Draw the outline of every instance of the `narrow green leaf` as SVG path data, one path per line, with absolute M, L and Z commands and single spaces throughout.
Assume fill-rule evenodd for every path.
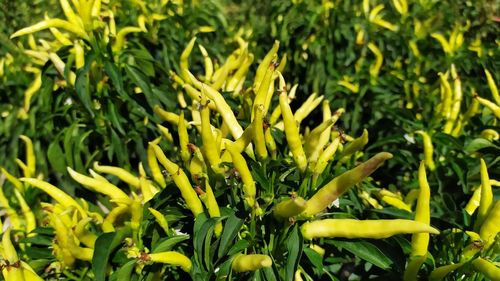
M 220 243 L 218 253 L 218 258 L 220 258 L 227 253 L 227 251 L 232 242 L 243 224 L 243 220 L 239 218 L 234 214 L 236 213 L 232 213 L 225 222 L 224 227 L 222 234 L 220 238 Z
M 325 242 L 333 245 L 338 248 L 342 248 L 352 253 L 358 257 L 371 263 L 385 270 L 389 270 L 394 262 L 388 257 L 378 248 L 370 242 L 362 241 L 347 241 L 333 240 L 329 240 Z
M 96 281 L 105 281 L 106 277 L 106 271 L 110 255 L 116 247 L 118 247 L 125 237 L 129 234 L 130 230 L 129 228 L 124 228 L 116 232 L 104 233 L 99 236 L 96 241 L 94 251 L 92 262 L 92 270 L 94 273 Z
M 299 231 L 297 223 L 293 228 L 287 240 L 287 244 L 288 256 L 286 265 L 285 270 L 285 280 L 292 280 L 296 270 L 302 254 L 303 246 L 303 239 Z
M 136 260 L 131 260 L 122 266 L 115 272 L 110 276 L 109 280 L 112 281 L 129 281 L 131 278 L 133 270 L 136 264 Z
M 56 140 L 49 145 L 47 151 L 47 157 L 50 164 L 55 171 L 59 173 L 66 173 L 66 167 L 65 156 L 63 151 L 59 143 L 59 140 Z
M 152 253 L 156 253 L 161 252 L 168 251 L 174 247 L 177 244 L 188 239 L 189 239 L 189 235 L 178 235 L 180 236 L 176 236 L 168 238 L 157 243 L 155 245 L 153 248 Z

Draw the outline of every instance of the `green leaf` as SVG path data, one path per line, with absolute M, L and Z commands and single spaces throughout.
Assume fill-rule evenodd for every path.
M 371 243 L 366 241 L 349 241 L 333 240 L 329 240 L 325 242 L 333 245 L 338 248 L 342 248 L 352 253 L 356 256 L 377 266 L 385 270 L 389 270 L 394 262 L 381 251 L 381 250 Z
M 134 83 L 138 85 L 141 89 L 143 92 L 150 107 L 152 108 L 155 106 L 160 104 L 158 100 L 155 96 L 150 85 L 152 84 L 149 79 L 141 70 L 136 67 L 128 65 L 125 65 L 125 69 L 128 75 Z
M 75 88 L 77 95 L 79 99 L 93 118 L 94 114 L 92 104 L 90 84 L 90 67 L 95 56 L 89 56 L 86 60 L 85 66 L 77 71 L 76 75 Z
M 303 251 L 313 266 L 315 267 L 316 271 L 317 271 L 321 272 L 323 268 L 323 257 L 313 250 L 309 248 L 304 248 Z
M 176 236 L 168 238 L 157 243 L 155 245 L 153 248 L 152 253 L 156 253 L 161 252 L 168 251 L 172 248 L 177 244 L 188 239 L 189 239 L 189 235 L 178 235 L 180 236 Z
M 224 224 L 224 228 L 222 234 L 220 238 L 220 243 L 218 251 L 218 258 L 220 258 L 227 253 L 227 251 L 232 242 L 238 233 L 238 232 L 243 224 L 243 220 L 237 217 L 235 213 L 233 212 L 228 218 Z
M 303 239 L 300 234 L 298 225 L 296 224 L 293 228 L 287 240 L 287 246 L 288 254 L 287 261 L 285 269 L 285 280 L 292 280 L 296 270 L 302 254 L 303 246 Z
M 227 254 L 229 256 L 231 256 L 242 251 L 250 246 L 250 243 L 246 240 L 240 240 L 233 244 L 233 245 L 230 249 Z
M 59 140 L 56 140 L 49 145 L 47 151 L 47 157 L 50 164 L 55 171 L 62 174 L 66 173 L 66 167 L 65 156 L 63 151 L 59 143 Z
M 136 260 L 131 260 L 122 266 L 110 276 L 109 280 L 112 281 L 126 281 L 130 280 L 134 268 L 136 264 Z
M 485 148 L 492 147 L 499 149 L 500 149 L 500 147 L 497 146 L 488 140 L 483 138 L 476 138 L 466 145 L 464 149 L 467 153 L 471 153 Z
M 94 251 L 92 262 L 92 270 L 94 273 L 96 281 L 105 281 L 106 277 L 106 271 L 110 255 L 116 247 L 118 247 L 125 237 L 129 235 L 130 229 L 128 228 L 124 228 L 116 232 L 104 233 L 99 236 L 96 241 Z

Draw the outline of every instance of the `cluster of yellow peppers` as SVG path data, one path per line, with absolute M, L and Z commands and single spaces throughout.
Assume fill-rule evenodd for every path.
M 93 39 L 95 31 L 101 34 L 105 44 L 112 43 L 113 54 L 118 55 L 125 46 L 127 35 L 131 33 L 147 32 L 149 27 L 154 29 L 154 21 L 160 21 L 175 13 L 171 10 L 165 11 L 168 0 L 156 1 L 132 1 L 142 11 L 137 20 L 137 26 L 126 26 L 119 29 L 115 21 L 115 16 L 120 10 L 116 3 L 112 5 L 109 0 L 59 0 L 60 6 L 66 19 L 51 18 L 46 14 L 44 20 L 18 31 L 11 35 L 12 38 L 28 35 L 28 45 L 26 49 L 21 43 L 20 48 L 30 59 L 30 63 L 24 67 L 24 70 L 35 75 L 32 82 L 24 92 L 24 106 L 19 113 L 19 118 L 25 119 L 30 108 L 30 103 L 32 98 L 40 88 L 42 83 L 41 74 L 42 67 L 49 61 L 53 64 L 60 76 L 65 78 L 58 82 L 54 87 L 66 86 L 67 83 L 74 85 L 76 78 L 75 72 L 85 65 L 85 54 L 89 48 L 89 40 Z M 36 40 L 33 33 L 48 29 L 55 40 L 40 39 Z M 71 47 L 67 62 L 63 61 L 56 52 L 63 47 Z M 4 65 L 9 63 L 9 56 L 0 59 L 0 77 L 2 76 Z M 182 5 L 182 1 L 173 1 L 177 6 Z M 177 8 L 177 12 L 182 12 Z
M 172 73 L 173 78 L 191 98 L 191 106 L 186 105 L 180 114 L 170 113 L 158 107 L 154 110 L 165 120 L 178 127 L 180 157 L 184 163 L 179 165 L 168 159 L 159 146 L 160 138 L 150 142 L 147 151 L 148 164 L 153 181 L 149 179 L 143 166 L 139 164 L 139 177 L 121 168 L 95 164 L 88 177 L 68 168 L 68 174 L 77 182 L 93 192 L 103 194 L 113 205 L 113 209 L 103 209 L 103 214 L 89 211 L 87 202 L 83 199 L 76 199 L 49 183 L 34 177 L 35 160 L 31 141 L 23 137 L 27 145 L 27 163 L 18 162 L 25 173 L 21 179 L 10 176 L 12 184 L 41 189 L 53 199 L 55 203 L 41 203 L 47 217 L 46 223 L 55 229 L 56 233 L 52 248 L 58 262 L 51 266 L 57 271 L 74 265 L 76 261 L 91 261 L 97 234 L 89 230 L 90 223 L 103 232 L 112 232 L 124 222 L 119 218 L 130 217 L 125 223 L 133 230 L 132 242 L 129 248 L 129 258 L 136 258 L 139 265 L 149 261 L 179 266 L 188 273 L 192 266 L 190 259 L 181 253 L 173 251 L 149 254 L 147 249 L 138 247 L 141 243 L 138 231 L 143 212 L 143 204 L 153 198 L 159 191 L 167 186 L 162 166 L 179 190 L 186 206 L 195 217 L 206 210 L 211 217 L 220 217 L 219 206 L 208 180 L 209 171 L 225 175 L 231 172 L 224 163 L 232 163 L 242 182 L 242 200 L 250 211 L 250 217 L 263 216 L 257 188 L 245 156 L 265 161 L 269 153 L 275 159 L 277 151 L 271 130 L 284 130 L 289 151 L 300 173 L 312 172 L 316 180 L 340 149 L 339 159 L 345 159 L 354 154 L 368 142 L 367 130 L 359 138 L 353 139 L 331 128 L 342 113 L 342 108 L 332 115 L 328 102 L 313 94 L 294 114 L 289 105 L 298 86 L 293 87 L 290 94 L 276 61 L 278 46 L 278 41 L 262 61 L 257 70 L 253 86 L 250 90 L 244 91 L 241 85 L 248 70 L 241 72 L 241 68 L 251 56 L 248 52 L 247 43 L 240 39 L 238 49 L 221 66 L 213 68 L 213 75 L 208 75 L 212 66 L 204 54 L 206 72 L 202 82 L 189 71 L 188 58 L 195 41 L 191 41 L 181 58 L 181 76 Z M 386 160 L 392 158 L 391 154 L 383 152 L 335 178 L 319 189 L 307 201 L 298 195 L 282 200 L 275 206 L 273 213 L 277 218 L 286 219 L 309 220 L 300 227 L 304 238 L 309 240 L 322 237 L 371 238 L 383 238 L 400 233 L 440 233 L 426 223 L 409 220 L 373 220 L 327 219 L 310 221 L 316 215 L 324 211 L 345 192 L 371 174 Z M 241 253 L 233 258 L 232 268 L 236 273 L 272 266 L 272 259 L 264 254 L 249 254 Z M 244 130 L 219 90 L 229 88 L 229 82 L 236 80 L 233 85 L 240 85 L 232 94 L 250 109 L 243 117 L 251 121 Z M 323 122 L 305 135 L 300 133 L 300 122 L 322 103 Z M 188 128 L 199 130 L 202 143 L 201 149 L 189 142 Z M 149 209 L 159 225 L 169 234 L 168 222 L 163 214 L 153 209 Z M 270 114 L 272 121 L 267 122 L 266 117 L 275 94 L 274 81 L 278 81 L 278 95 L 279 103 Z M 101 174 L 108 174 L 117 177 L 128 186 L 129 193 L 113 184 Z M 222 120 L 219 128 L 212 125 L 211 110 L 217 112 Z M 37 225 L 21 228 L 12 224 L 11 228 L 28 233 Z M 217 237 L 221 234 L 223 227 L 219 222 L 214 230 Z M 171 134 L 163 129 L 167 139 L 171 140 Z M 188 167 L 191 181 L 182 167 Z M 191 113 L 191 122 L 186 119 L 185 113 Z M 6 252 L 5 260 L 14 261 Z M 350 144 L 342 145 L 347 138 L 351 140 Z M 185 101 L 182 92 L 177 98 Z M 6 273 L 7 280 L 15 280 Z

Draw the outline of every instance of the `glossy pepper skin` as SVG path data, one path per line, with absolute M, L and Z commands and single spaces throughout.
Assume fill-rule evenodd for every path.
M 174 182 L 179 189 L 183 198 L 186 202 L 187 206 L 191 211 L 195 217 L 203 212 L 203 207 L 201 202 L 196 193 L 192 187 L 190 182 L 183 170 L 176 164 L 167 159 L 163 152 L 159 146 L 153 144 L 156 156 L 158 160 L 164 167 L 171 176 Z
M 492 206 L 493 198 L 493 194 L 486 165 L 485 161 L 481 158 L 480 165 L 481 189 L 481 196 L 479 206 L 478 208 L 476 221 L 474 225 L 474 228 L 476 231 L 479 230 L 485 219 L 489 211 Z
M 380 239 L 399 234 L 425 233 L 439 234 L 438 230 L 432 227 L 427 224 L 410 220 L 399 219 L 385 220 L 367 220 L 345 219 L 326 219 L 303 223 L 301 230 L 304 239 L 309 240 L 326 237 L 331 238 L 335 237 L 352 238 L 365 238 Z
M 301 141 L 299 132 L 299 128 L 296 123 L 290 106 L 287 101 L 287 95 L 284 91 L 280 93 L 279 98 L 282 116 L 284 122 L 285 136 L 291 152 L 292 152 L 294 160 L 298 167 L 301 172 L 305 172 L 307 165 L 307 159 Z
M 250 254 L 246 255 L 244 254 L 240 254 L 233 259 L 232 266 L 233 271 L 237 272 L 241 272 L 254 271 L 263 268 L 272 266 L 272 260 L 269 256 L 260 254 Z
M 484 248 L 487 249 L 492 245 L 495 240 L 495 238 L 500 230 L 500 201 L 497 201 L 493 207 L 489 212 L 480 229 L 479 234 L 484 243 Z
M 411 245 L 412 249 L 410 260 L 404 274 L 404 280 L 407 281 L 417 280 L 418 272 L 422 264 L 425 260 L 427 256 L 429 240 L 429 233 L 417 233 L 412 235 Z M 424 223 L 428 225 L 430 224 L 430 188 L 427 179 L 424 161 L 421 161 L 418 172 L 418 178 L 420 190 L 419 191 L 416 209 L 415 220 L 416 221 Z
M 296 196 L 297 195 L 292 194 L 291 198 L 286 199 L 277 204 L 274 208 L 273 213 L 277 218 L 289 218 L 295 216 L 299 214 L 306 208 L 307 202 L 304 198 Z
M 377 154 L 365 162 L 350 170 L 336 177 L 315 193 L 307 202 L 307 208 L 302 212 L 300 216 L 305 217 L 311 217 L 325 210 L 329 205 L 350 188 L 361 181 L 372 173 L 386 160 L 392 158 L 392 154 L 386 152 L 382 152 Z
M 192 268 L 192 263 L 190 259 L 186 256 L 178 252 L 174 251 L 166 251 L 168 252 L 153 253 L 148 255 L 148 260 L 153 262 L 169 264 L 172 265 L 179 266 L 186 272 L 190 272 Z
M 480 257 L 472 261 L 472 264 L 474 268 L 483 274 L 488 278 L 491 280 L 495 281 L 499 281 L 500 279 L 500 268 L 496 266 L 492 263 Z

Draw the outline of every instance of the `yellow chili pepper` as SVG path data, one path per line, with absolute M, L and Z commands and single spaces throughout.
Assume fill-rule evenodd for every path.
M 231 130 L 231 133 L 234 139 L 238 139 L 243 133 L 243 130 L 241 126 L 238 122 L 232 110 L 227 103 L 223 96 L 217 91 L 210 86 L 204 83 L 200 83 L 200 88 L 203 88 L 208 98 L 214 101 L 218 112 Z M 197 78 L 192 77 L 193 80 Z
M 14 189 L 14 192 L 22 211 L 25 221 L 25 232 L 28 234 L 32 232 L 36 227 L 36 219 L 31 209 L 26 202 L 24 198 L 18 190 Z
M 24 192 L 24 187 L 20 180 L 18 179 L 7 171 L 7 170 L 2 167 L 1 166 L 0 170 L 5 176 L 7 180 L 13 184 L 16 189 L 22 192 Z
M 298 167 L 301 172 L 305 172 L 307 165 L 307 159 L 300 138 L 299 129 L 292 113 L 292 111 L 287 101 L 287 97 L 286 92 L 282 91 L 279 96 L 279 100 L 283 119 L 285 128 L 285 136 L 291 152 L 292 152 L 294 160 Z
M 173 137 L 169 130 L 165 127 L 159 124 L 156 125 L 160 131 L 167 142 L 173 144 Z
M 83 67 L 84 67 L 85 63 L 84 50 L 82 46 L 79 42 L 78 40 L 75 40 L 73 44 L 74 48 L 75 56 L 75 66 L 77 70 Z
M 107 196 L 112 200 L 114 200 L 120 203 L 126 203 L 124 204 L 130 203 L 130 199 L 127 194 L 113 184 L 109 183 L 102 182 L 93 178 L 83 175 L 75 171 L 69 167 L 67 167 L 68 172 L 73 179 L 82 185 L 89 188 L 93 191 L 100 193 Z
M 170 232 L 169 229 L 168 222 L 163 214 L 162 214 L 158 211 L 152 208 L 148 208 L 148 209 L 155 218 L 156 221 L 165 232 L 166 233 L 168 234 Z
M 245 200 L 248 205 L 253 208 L 256 202 L 255 203 L 256 190 L 255 181 L 254 181 L 248 166 L 244 158 L 238 150 L 232 145 L 226 146 L 226 149 L 230 154 L 233 160 L 234 167 L 236 168 L 239 173 L 243 183 L 243 188 Z
M 159 187 L 165 188 L 166 184 L 165 179 L 158 164 L 153 147 L 150 145 L 148 145 L 147 152 L 147 156 L 148 164 L 154 179 L 156 183 L 157 183 L 161 186 Z M 160 143 L 159 142 L 160 138 L 158 138 L 151 142 L 151 143 L 156 144 Z M 181 149 L 181 156 L 182 154 L 182 147 Z
M 264 268 L 271 267 L 273 263 L 271 258 L 267 255 L 257 254 L 239 254 L 233 259 L 232 266 L 232 270 L 236 272 L 242 272 L 255 271 Z
M 159 106 L 155 106 L 153 109 L 156 114 L 160 116 L 160 118 L 172 124 L 177 126 L 179 122 L 180 116 L 172 112 L 169 112 L 164 110 Z M 187 128 L 190 128 L 190 125 L 185 121 L 186 124 L 185 124 Z
M 487 249 L 493 244 L 497 235 L 500 230 L 500 201 L 496 201 L 495 205 L 491 209 L 488 214 L 481 226 L 479 233 L 481 238 L 484 243 L 484 248 Z
M 276 123 L 281 115 L 281 108 L 279 104 L 278 104 L 273 111 L 270 116 L 269 121 L 270 125 L 278 125 Z M 290 90 L 288 93 L 288 97 L 287 99 L 288 105 L 294 99 L 298 86 L 298 84 L 295 84 Z M 284 79 L 281 74 L 280 72 L 279 74 L 279 91 L 287 91 L 286 84 L 285 80 Z M 283 130 L 283 127 L 279 127 L 280 130 Z
M 332 160 L 334 155 L 337 150 L 340 143 L 340 139 L 341 138 L 337 137 L 329 144 L 319 156 L 319 157 L 313 169 L 313 178 L 315 182 L 321 173 L 322 174 L 326 167 L 329 161 Z
M 189 75 L 187 74 L 189 71 L 189 64 L 188 60 L 197 37 L 193 37 L 186 46 L 182 53 L 181 52 L 180 63 L 181 74 L 182 78 L 186 81 L 189 81 Z
M 222 174 L 223 170 L 220 166 L 220 157 L 218 152 L 217 145 L 214 139 L 211 127 L 210 120 L 210 110 L 206 105 L 208 101 L 207 100 L 202 89 L 201 108 L 201 133 L 203 145 L 203 151 L 206 158 L 212 169 L 215 173 Z
M 191 144 L 190 143 L 190 148 L 193 152 L 193 156 L 190 162 L 189 166 L 189 170 L 193 179 L 195 179 L 203 174 L 206 174 L 207 170 L 206 164 L 205 163 L 204 158 L 199 148 Z
M 416 133 L 421 135 L 423 140 L 424 156 L 424 160 L 426 165 L 429 169 L 430 171 L 434 171 L 436 167 L 435 166 L 433 158 L 433 147 L 431 138 L 425 131 L 419 130 L 414 133 Z
M 381 209 L 383 208 L 378 202 L 375 198 L 371 197 L 369 193 L 365 191 L 362 191 L 358 196 L 363 199 L 364 202 L 365 200 L 365 204 L 370 205 L 374 208 L 377 209 Z
M 213 74 L 214 69 L 213 67 L 213 63 L 211 59 L 208 54 L 207 50 L 200 44 L 198 44 L 199 49 L 202 54 L 204 61 L 205 76 L 204 78 L 206 82 L 209 82 L 210 81 Z
M 244 148 L 248 147 L 254 135 L 253 128 L 252 124 L 250 124 L 244 131 L 240 138 L 236 139 L 233 143 L 234 148 L 239 152 L 241 153 L 246 149 Z M 254 157 L 253 153 L 249 155 L 247 151 L 247 156 L 248 154 L 251 158 L 255 158 Z
M 20 261 L 24 278 L 24 280 L 35 281 L 43 281 L 43 280 L 28 264 L 22 261 Z M 8 281 L 7 279 L 6 281 Z
M 480 203 L 478 208 L 478 212 L 475 224 L 474 223 L 474 228 L 477 232 L 488 214 L 488 213 L 492 206 L 493 199 L 493 195 L 491 185 L 489 181 L 489 177 L 487 167 L 485 162 L 482 158 L 480 161 L 481 191 Z
M 447 120 L 450 116 L 452 100 L 452 90 L 450 85 L 448 81 L 448 72 L 444 73 L 439 73 L 441 84 L 441 96 L 442 101 L 441 106 L 441 115 Z
M 305 140 L 304 144 L 304 148 L 305 152 L 308 157 L 309 162 L 316 162 L 320 152 L 326 144 L 324 141 L 328 142 L 330 136 L 330 132 L 331 126 L 333 126 L 340 116 L 342 110 L 338 114 L 334 114 L 334 116 L 323 122 L 311 131 Z M 321 140 L 321 137 L 325 135 L 324 133 L 329 133 L 326 135 L 326 139 Z M 323 141 L 323 143 L 320 142 Z
M 20 180 L 29 184 L 45 192 L 57 202 L 62 205 L 65 209 L 73 207 L 79 211 L 83 218 L 88 216 L 81 206 L 70 196 L 55 186 L 51 184 L 38 179 L 30 178 L 21 178 Z
M 452 63 L 451 69 L 451 73 L 453 81 L 454 86 L 453 88 L 453 92 L 454 94 L 452 104 L 451 103 L 450 115 L 445 124 L 443 131 L 444 133 L 451 134 L 453 127 L 457 120 L 458 116 L 460 112 L 460 108 L 462 99 L 462 92 L 460 79 L 457 74 L 455 68 L 455 67 Z
M 172 251 L 166 251 L 168 252 L 164 252 L 148 254 L 148 256 L 147 260 L 150 261 L 158 263 L 163 263 L 176 266 L 180 266 L 185 272 L 190 272 L 192 268 L 192 263 L 190 259 L 186 256 L 178 252 Z
M 3 258 L 8 261 L 9 265 L 6 269 L 6 274 L 4 271 L 4 277 L 6 281 L 25 281 L 24 276 L 22 270 L 18 264 L 20 263 L 17 253 L 12 243 L 10 235 L 11 231 L 9 227 L 4 233 L 2 237 Z
M 452 133 L 452 136 L 458 137 L 461 131 L 465 126 L 471 118 L 479 112 L 479 101 L 476 99 L 472 99 L 470 104 L 466 112 L 461 117 L 457 123 L 455 128 Z M 473 95 L 477 95 L 474 89 L 472 89 Z
M 119 205 L 111 210 L 106 217 L 103 222 L 102 225 L 103 232 L 115 232 L 115 221 L 122 215 L 128 212 L 129 211 L 129 207 L 124 205 Z
M 345 219 L 325 219 L 304 223 L 301 227 L 301 231 L 304 239 L 309 240 L 325 237 L 362 238 L 383 239 L 395 235 L 400 234 L 425 233 L 439 234 L 438 230 L 424 223 L 410 220 L 399 219 L 385 220 L 367 220 Z
M 478 187 L 476 187 L 470 199 L 464 209 L 468 214 L 472 216 L 472 215 L 475 211 L 479 205 L 480 203 L 481 194 L 481 190 L 480 186 Z
M 74 228 L 74 234 L 78 239 L 80 241 L 85 245 L 90 248 L 94 248 L 95 242 L 97 239 L 97 235 L 93 233 L 86 229 L 86 227 L 93 219 L 89 217 L 88 217 L 79 221 Z
M 341 158 L 349 156 L 358 151 L 362 150 L 364 146 L 368 143 L 368 131 L 364 128 L 362 135 L 359 137 L 350 142 L 349 144 L 345 146 L 340 156 L 339 157 Z
M 204 193 L 200 195 L 200 198 L 203 202 L 208 210 L 209 214 L 211 218 L 216 218 L 221 216 L 219 206 L 217 202 L 214 194 L 210 185 L 209 186 L 208 178 L 205 177 L 204 184 L 204 189 L 205 189 Z M 215 225 L 214 232 L 218 238 L 221 234 L 223 229 L 222 224 L 223 223 L 219 222 Z
M 112 50 L 115 52 L 122 50 L 125 43 L 125 39 L 126 35 L 131 34 L 129 33 L 145 32 L 144 30 L 139 27 L 128 26 L 121 29 L 118 32 L 115 37 L 115 41 L 112 46 Z
M 27 113 L 29 111 L 30 107 L 31 100 L 35 93 L 41 88 L 42 82 L 42 73 L 43 72 L 39 71 L 34 75 L 36 75 L 33 81 L 27 89 L 25 90 L 24 95 L 24 109 Z
M 244 82 L 246 74 L 247 74 L 250 67 L 254 60 L 254 55 L 249 53 L 247 57 L 240 68 L 238 68 L 234 75 L 230 78 L 229 79 L 226 86 L 226 91 L 231 91 L 235 93 L 236 95 L 241 89 L 241 84 Z
M 371 63 L 369 70 L 370 76 L 375 77 L 379 76 L 378 75 L 383 62 L 383 55 L 379 48 L 372 42 L 369 42 L 367 46 L 370 50 L 375 56 L 376 60 L 372 65 Z
M 298 124 L 299 124 L 323 101 L 324 97 L 324 96 L 315 97 L 317 96 L 314 92 L 304 103 L 303 105 L 298 108 L 294 114 L 294 118 Z
M 188 150 L 189 137 L 184 117 L 184 111 L 181 111 L 178 124 L 177 123 L 178 129 L 179 142 L 181 159 L 186 163 L 188 162 L 190 158 L 190 154 Z
M 434 281 L 440 280 L 444 279 L 445 276 L 451 272 L 463 266 L 463 263 L 458 263 L 456 264 L 451 264 L 439 267 L 433 270 L 429 276 L 429 280 Z
M 496 85 L 492 75 L 491 74 L 487 68 L 484 69 L 487 80 L 487 82 L 493 97 L 497 105 L 500 105 L 500 97 L 497 86 Z
M 425 260 L 427 256 L 429 240 L 429 233 L 417 233 L 412 235 L 411 246 L 412 244 L 412 250 L 410 260 L 404 274 L 404 281 L 417 280 L 418 271 Z M 424 161 L 421 160 L 418 173 L 419 187 L 420 187 L 416 209 L 415 220 L 430 225 L 430 188 L 427 179 Z
M 53 214 L 49 214 L 51 226 L 55 229 L 55 238 L 53 246 L 55 252 L 55 256 L 66 266 L 72 267 L 76 260 L 70 249 L 69 241 L 75 237 L 71 237 L 67 227 L 57 215 Z
M 472 264 L 475 269 L 483 274 L 483 275 L 491 280 L 496 280 L 496 281 L 500 280 L 500 268 L 491 262 L 480 257 L 478 257 L 478 258 L 472 261 Z
M 483 138 L 488 140 L 492 142 L 495 140 L 496 140 L 500 139 L 500 135 L 496 130 L 490 129 L 486 129 L 482 131 L 481 132 L 480 136 Z
M 292 193 L 291 197 L 282 201 L 275 206 L 273 212 L 274 215 L 279 218 L 288 218 L 293 217 L 301 213 L 306 207 L 307 201 L 303 198 L 298 196 L 294 193 Z
M 393 0 L 392 2 L 397 11 L 403 16 L 406 16 L 408 12 L 408 5 L 406 0 Z
M 153 198 L 155 194 L 159 192 L 150 181 L 149 182 L 145 176 L 140 176 L 139 180 L 140 184 L 140 188 L 142 195 L 144 204 L 145 203 L 149 201 Z
M 268 67 L 266 72 L 261 82 L 256 82 L 259 87 L 258 89 L 254 88 L 254 92 L 257 93 L 253 102 L 252 114 L 251 116 L 253 121 L 258 107 L 262 107 L 262 115 L 265 116 L 267 112 L 266 103 L 268 94 L 273 95 L 269 91 L 270 86 L 273 79 L 272 79 L 275 68 L 275 63 L 271 62 Z
M 67 21 L 59 19 L 49 19 L 37 23 L 29 27 L 24 28 L 17 31 L 10 36 L 11 39 L 17 37 L 37 32 L 46 29 L 54 27 L 55 28 L 59 28 L 64 29 L 82 38 L 87 40 L 89 39 L 87 34 L 82 28 Z
M 430 224 L 430 188 L 427 179 L 424 162 L 422 161 L 420 164 L 418 174 L 419 187 L 420 187 L 416 209 L 415 220 L 423 223 Z M 426 255 L 429 241 L 429 234 L 414 234 L 412 237 L 412 255 L 421 256 Z
M 139 178 L 133 175 L 125 169 L 118 167 L 109 166 L 101 165 L 96 161 L 93 165 L 94 170 L 95 170 L 100 173 L 104 173 L 116 176 L 117 177 L 124 182 L 135 188 L 139 188 L 140 184 L 139 182 Z
M 392 158 L 392 154 L 386 152 L 382 152 L 377 154 L 365 162 L 346 172 L 336 177 L 315 193 L 307 202 L 307 207 L 301 214 L 302 217 L 311 217 L 326 209 L 329 205 L 350 188 L 361 181 L 375 171 L 386 160 Z
M 265 130 L 264 135 L 264 137 L 267 149 L 268 149 L 272 159 L 275 160 L 277 155 L 277 148 L 276 143 L 273 136 L 272 135 L 271 131 L 271 127 L 268 126 Z
M 266 55 L 263 59 L 261 63 L 259 65 L 256 71 L 253 87 L 255 89 L 259 89 L 260 85 L 260 83 L 265 75 L 269 66 L 274 58 L 279 48 L 280 43 L 279 41 L 275 41 L 272 48 L 271 49 Z
M 323 257 L 325 253 L 325 249 L 320 246 L 316 244 L 310 244 L 309 248 L 311 249 L 317 253 L 322 257 Z
M 195 217 L 203 212 L 203 207 L 196 193 L 192 187 L 190 182 L 183 170 L 176 164 L 167 159 L 160 147 L 154 144 L 150 144 L 152 145 L 158 160 L 164 167 L 171 176 L 174 182 L 179 189 L 184 200 L 185 200 L 186 204 L 191 211 Z
M 301 275 L 302 271 L 301 269 L 297 269 L 294 275 L 294 281 L 303 281 L 303 279 Z
M 490 109 L 496 117 L 496 118 L 500 119 L 500 106 L 499 106 L 492 102 L 486 99 L 481 97 L 476 94 L 474 97 L 477 100 L 484 106 Z
M 406 210 L 404 211 L 410 212 L 412 211 L 410 206 L 408 205 L 400 199 L 395 197 L 387 196 L 381 196 L 381 200 L 391 206 L 395 207 L 399 209 Z
M 254 107 L 255 112 L 252 127 L 253 125 L 253 130 L 254 134 L 253 138 L 256 149 L 257 155 L 259 158 L 263 160 L 267 158 L 268 154 L 266 147 L 265 137 L 264 132 L 263 125 L 264 127 L 263 121 L 264 115 L 265 117 L 264 106 L 261 104 Z
M 35 175 L 36 165 L 35 155 L 32 142 L 31 139 L 26 136 L 22 135 L 20 135 L 20 139 L 22 139 L 25 144 L 26 150 L 25 148 L 26 158 L 26 165 L 28 169 L 27 171 L 28 173 L 25 172 L 24 176 L 27 177 L 31 177 Z
M 61 242 L 61 246 L 66 248 L 71 254 L 75 258 L 79 260 L 88 261 L 92 261 L 93 254 L 94 250 L 90 248 L 82 247 L 78 246 L 78 241 L 74 235 L 69 231 L 71 230 L 66 230 L 65 233 L 57 233 L 56 235 L 56 239 Z M 60 232 L 63 228 L 61 225 L 57 226 L 60 222 L 57 222 L 54 226 L 56 232 Z M 62 236 L 67 234 L 67 237 L 63 239 Z

